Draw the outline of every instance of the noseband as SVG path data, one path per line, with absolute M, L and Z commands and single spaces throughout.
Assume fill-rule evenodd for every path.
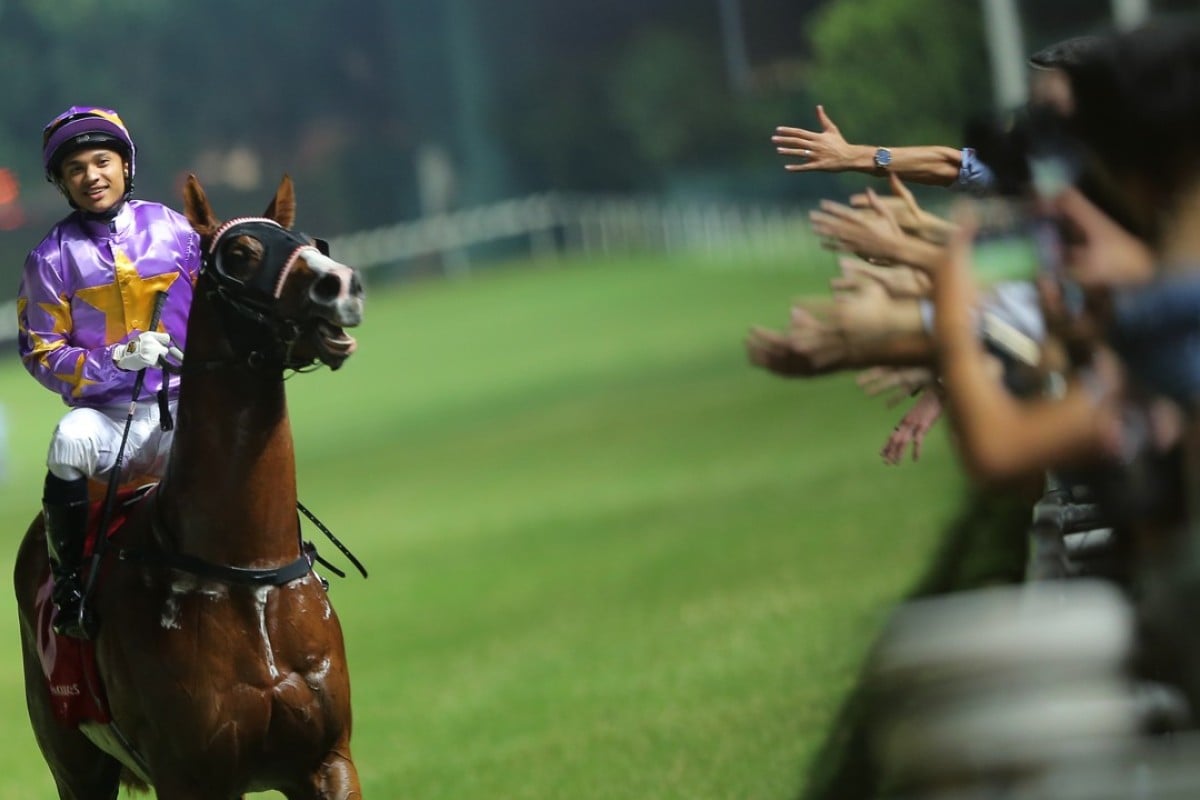
M 216 231 L 202 260 L 201 278 L 207 280 L 207 294 L 218 301 L 217 306 L 222 309 L 227 337 L 237 357 L 234 363 L 252 368 L 270 369 L 279 368 L 300 371 L 315 364 L 316 359 L 301 360 L 294 357 L 292 351 L 302 332 L 303 323 L 281 316 L 276 308 L 288 277 L 305 249 L 314 249 L 328 256 L 328 247 L 325 242 L 288 229 L 271 219 L 258 217 L 241 217 L 227 221 Z M 226 268 L 221 246 L 226 237 L 249 235 L 262 245 L 264 251 L 259 269 L 245 280 L 232 275 Z M 207 368 L 229 364 L 229 361 L 206 361 L 189 365 Z

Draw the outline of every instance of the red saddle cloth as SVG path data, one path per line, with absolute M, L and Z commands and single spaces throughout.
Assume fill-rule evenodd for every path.
M 38 653 L 56 718 L 64 725 L 74 727 L 85 721 L 107 723 L 111 719 L 104 689 L 97 666 L 94 642 L 60 636 L 54 632 L 51 625 L 54 609 L 52 601 L 53 578 L 48 567 L 35 599 L 35 618 Z M 106 537 L 114 535 L 125 523 L 135 505 L 149 495 L 152 486 L 118 492 Z M 91 526 L 85 545 L 85 558 L 94 552 L 103 501 L 92 503 L 90 512 Z

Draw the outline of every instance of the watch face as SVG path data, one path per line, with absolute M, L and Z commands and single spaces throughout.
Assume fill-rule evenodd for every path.
M 892 159 L 890 150 L 886 148 L 877 148 L 874 159 L 876 166 L 880 168 L 887 168 L 891 163 Z

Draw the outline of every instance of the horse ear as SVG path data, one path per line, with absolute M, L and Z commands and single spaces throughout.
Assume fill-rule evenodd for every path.
M 184 197 L 184 214 L 193 227 L 203 238 L 213 235 L 219 226 L 219 221 L 214 215 L 205 193 L 200 183 L 194 174 L 189 174 L 186 180 L 183 191 Z
M 295 196 L 293 183 L 289 175 L 285 174 L 282 179 L 275 196 L 264 213 L 264 217 L 274 220 L 284 227 L 290 229 L 294 223 L 296 210 Z

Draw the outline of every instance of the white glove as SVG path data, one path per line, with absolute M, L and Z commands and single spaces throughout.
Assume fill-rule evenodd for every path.
M 154 331 L 147 331 L 139 334 L 136 338 L 125 344 L 119 344 L 113 348 L 112 359 L 118 368 L 128 371 L 135 371 L 148 367 L 158 365 L 165 355 L 169 353 L 177 358 L 183 357 L 180 351 L 172 345 L 168 334 Z

